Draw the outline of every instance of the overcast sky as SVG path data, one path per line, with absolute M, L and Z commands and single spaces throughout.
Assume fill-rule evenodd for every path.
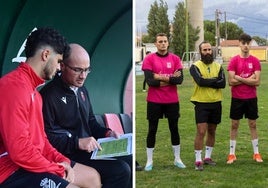
M 254 36 L 259 36 L 263 38 L 268 38 L 268 4 L 267 0 L 203 0 L 203 7 L 204 11 L 203 14 L 205 20 L 215 20 L 215 13 L 216 9 L 220 10 L 223 13 L 226 12 L 226 20 L 236 24 L 240 27 L 247 33 Z M 136 28 L 145 28 L 148 23 L 148 15 L 151 5 L 156 0 L 136 0 L 135 3 L 136 4 L 135 8 Z M 168 6 L 168 13 L 170 21 L 172 21 L 175 12 L 175 8 L 178 2 L 184 2 L 184 0 L 164 0 Z M 224 14 L 222 14 L 221 22 L 224 22 Z

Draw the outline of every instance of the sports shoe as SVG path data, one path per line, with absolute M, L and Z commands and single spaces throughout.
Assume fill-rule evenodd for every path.
M 203 161 L 205 165 L 210 165 L 215 166 L 216 164 L 217 163 L 210 158 L 205 158 Z
M 145 166 L 144 170 L 147 171 L 151 171 L 153 167 L 153 164 L 149 164 L 151 165 Z
M 179 168 L 186 168 L 186 166 L 184 165 L 182 161 L 174 161 L 174 165 L 178 167 Z
M 202 161 L 198 161 L 196 162 L 195 163 L 195 170 L 198 171 L 203 171 L 203 162 Z
M 227 164 L 231 164 L 237 159 L 235 155 L 233 154 L 229 154 L 227 160 Z
M 136 160 L 136 171 L 142 171 L 143 169 L 143 168 Z
M 257 162 L 263 162 L 261 155 L 258 153 L 253 155 L 253 160 L 255 160 Z

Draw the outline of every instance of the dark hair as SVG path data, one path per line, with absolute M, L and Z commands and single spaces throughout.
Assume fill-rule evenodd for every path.
M 251 36 L 245 33 L 242 33 L 239 38 L 239 41 L 250 42 L 252 40 Z
M 39 28 L 31 33 L 28 37 L 27 40 L 25 47 L 25 52 L 26 58 L 28 58 L 34 56 L 37 50 L 44 46 L 48 45 L 48 46 L 52 47 L 52 48 L 56 53 L 61 54 L 63 55 L 63 59 L 67 58 L 68 57 L 70 52 L 70 48 L 68 43 L 64 37 L 57 31 L 53 29 L 48 27 L 43 27 L 45 28 Z
M 201 55 L 202 48 L 201 50 L 201 48 L 202 44 L 209 43 L 208 41 L 202 41 L 199 45 L 199 51 Z
M 157 41 L 157 37 L 162 36 L 160 37 L 164 36 L 167 37 L 167 34 L 163 33 L 158 33 L 155 38 L 155 43 Z

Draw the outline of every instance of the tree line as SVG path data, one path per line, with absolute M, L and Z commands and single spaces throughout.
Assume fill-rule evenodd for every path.
M 156 33 L 165 33 L 168 35 L 170 43 L 170 50 L 181 57 L 185 51 L 186 47 L 186 22 L 188 25 L 188 45 L 189 51 L 195 51 L 195 42 L 199 39 L 200 27 L 193 27 L 190 23 L 191 18 L 185 7 L 184 2 L 178 2 L 175 8 L 175 13 L 171 22 L 169 21 L 167 11 L 168 13 L 168 7 L 167 3 L 163 0 L 155 1 L 151 5 L 148 16 L 147 34 L 142 36 L 142 43 L 154 43 Z M 233 40 L 238 39 L 239 35 L 244 32 L 242 28 L 235 24 L 231 22 L 227 22 L 225 23 L 220 23 L 220 38 L 226 39 L 226 35 L 225 31 L 227 31 L 227 40 Z M 215 37 L 215 21 L 208 20 L 204 20 L 204 40 L 208 41 L 214 46 L 216 42 Z M 265 46 L 267 42 L 266 39 L 256 36 L 251 37 L 261 46 Z M 187 22 L 186 21 L 187 16 L 189 21 Z

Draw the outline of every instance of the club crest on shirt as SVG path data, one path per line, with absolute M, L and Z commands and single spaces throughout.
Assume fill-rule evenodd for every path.
M 85 101 L 85 96 L 83 92 L 83 91 L 80 92 L 82 100 Z
M 253 64 L 251 63 L 249 63 L 248 66 L 248 68 L 252 69 L 253 68 Z
M 171 68 L 171 62 L 167 62 L 167 68 Z

